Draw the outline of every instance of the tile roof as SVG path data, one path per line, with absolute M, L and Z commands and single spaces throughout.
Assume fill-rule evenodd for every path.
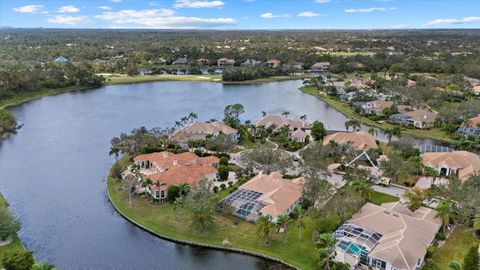
M 283 116 L 277 115 L 266 115 L 266 116 L 259 120 L 255 122 L 255 126 L 263 126 L 268 127 L 272 125 L 275 125 L 277 129 L 285 125 L 289 125 L 293 130 L 294 128 L 301 129 L 308 129 L 310 128 L 310 124 L 309 122 L 297 119 L 289 118 Z
M 370 148 L 376 148 L 378 147 L 374 137 L 370 134 L 364 131 L 360 131 L 356 132 L 338 132 L 328 135 L 323 138 L 323 145 L 327 145 L 330 141 L 334 141 L 336 143 L 340 145 L 349 143 L 353 147 L 359 150 L 367 150 Z
M 421 122 L 425 122 L 430 123 L 435 121 L 437 115 L 438 114 L 427 110 L 417 110 L 413 111 L 404 113 L 404 115 L 408 116 L 411 120 Z
M 192 186 L 198 185 L 203 178 L 207 175 L 217 173 L 217 168 L 210 166 L 204 166 L 196 164 L 190 164 L 186 165 L 180 165 L 174 166 L 170 168 L 167 171 L 156 173 L 146 177 L 151 179 L 153 183 L 159 182 L 164 185 L 169 186 L 176 185 L 184 183 L 188 184 Z M 156 185 L 152 183 L 151 188 Z
M 421 155 L 424 166 L 435 168 L 440 168 L 446 166 L 446 167 L 459 170 L 458 175 L 460 179 L 465 180 L 470 176 L 476 173 L 480 173 L 480 157 L 473 153 L 466 151 L 454 151 L 450 152 L 428 152 Z
M 229 135 L 237 133 L 237 130 L 221 122 L 216 121 L 211 123 L 201 122 L 194 122 L 181 129 L 174 132 L 170 137 L 171 139 L 176 141 L 185 142 L 190 140 L 205 139 L 207 135 L 212 135 L 220 133 L 224 134 Z
M 474 128 L 479 128 L 478 124 L 480 123 L 480 116 L 476 116 L 478 117 L 474 117 L 470 119 L 469 120 L 467 123 L 462 124 L 462 126 L 468 126 Z
M 135 161 L 149 161 L 157 167 L 162 170 L 167 170 L 174 166 L 181 165 L 197 164 L 206 165 L 211 165 L 215 164 L 219 162 L 218 158 L 213 156 L 200 158 L 195 154 L 191 152 L 187 152 L 178 154 L 171 153 L 171 152 L 164 151 L 162 152 L 155 152 L 155 153 L 139 155 L 134 158 Z

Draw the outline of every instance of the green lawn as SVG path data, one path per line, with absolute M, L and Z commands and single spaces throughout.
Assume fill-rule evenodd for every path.
M 146 82 L 161 81 L 217 81 L 221 81 L 221 75 L 180 75 L 164 74 L 159 75 L 155 75 L 135 76 L 131 76 L 123 75 L 113 76 L 106 79 L 106 84 L 126 84 Z
M 394 196 L 387 194 L 375 191 L 374 192 L 371 198 L 367 200 L 370 202 L 377 205 L 380 205 L 384 203 L 393 202 L 399 201 L 399 197 Z
M 385 122 L 381 124 L 357 113 L 347 104 L 331 97 L 319 94 L 318 89 L 314 87 L 302 87 L 299 89 L 305 93 L 315 96 L 320 99 L 332 107 L 339 111 L 345 115 L 350 117 L 354 117 L 364 124 L 370 126 L 382 129 L 390 128 L 396 126 Z M 404 128 L 402 126 L 402 133 L 416 137 L 427 138 L 448 142 L 452 142 L 452 139 L 444 132 L 438 128 L 434 128 L 427 130 Z
M 453 232 L 448 238 L 445 244 L 441 247 L 437 248 L 432 257 L 434 270 L 450 270 L 448 263 L 453 260 L 460 261 L 458 262 L 463 263 L 463 259 L 469 248 L 475 244 L 478 244 L 479 242 L 473 235 L 472 231 L 461 226 L 457 226 Z
M 191 228 L 190 224 L 190 214 L 186 213 L 177 219 L 171 204 L 152 204 L 146 197 L 135 197 L 134 202 L 134 206 L 128 207 L 128 197 L 127 193 L 123 191 L 121 183 L 109 177 L 107 182 L 108 186 L 108 192 L 111 197 L 113 204 L 124 214 L 138 223 L 150 229 L 159 234 L 177 239 L 190 241 L 212 245 L 222 246 L 222 241 L 227 237 L 235 249 L 236 248 L 259 253 L 278 258 L 297 266 L 302 269 L 313 269 L 313 262 L 317 256 L 317 252 L 311 239 L 314 221 L 306 217 L 306 228 L 302 230 L 302 234 L 303 240 L 298 240 L 298 230 L 295 223 L 290 223 L 288 236 L 289 244 L 283 244 L 283 235 L 275 235 L 274 239 L 270 246 L 265 246 L 257 237 L 255 233 L 255 225 L 237 218 L 216 212 L 214 217 L 215 222 L 206 232 L 198 233 Z M 223 196 L 228 195 L 228 190 L 215 195 L 216 200 Z
M 11 253 L 24 250 L 24 247 L 19 239 L 17 235 L 15 235 L 13 241 L 9 244 L 5 246 L 0 246 L 0 269 L 2 265 L 2 263 L 1 262 L 3 258 L 4 257 L 8 254 Z M 4 209 L 8 207 L 6 202 L 4 198 L 0 195 L 0 208 Z

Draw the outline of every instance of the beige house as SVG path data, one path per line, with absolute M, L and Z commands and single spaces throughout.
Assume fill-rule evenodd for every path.
M 217 60 L 217 66 L 220 67 L 231 67 L 235 64 L 235 60 L 233 59 L 221 58 Z
M 415 111 L 408 112 L 403 114 L 408 117 L 410 122 L 412 123 L 414 127 L 422 129 L 425 129 L 432 128 L 434 125 L 437 114 L 437 113 L 429 111 L 430 110 L 417 110 Z
M 304 182 L 304 178 L 302 177 L 290 180 L 284 178 L 280 172 L 276 172 L 269 174 L 260 174 L 251 179 L 221 201 L 221 205 L 228 205 L 234 208 L 233 214 L 249 221 L 256 221 L 260 216 L 264 215 L 272 220 L 276 220 L 281 215 L 288 215 L 300 201 L 302 194 L 302 189 Z
M 330 66 L 331 66 L 329 62 L 317 62 L 310 67 L 310 71 L 313 72 L 328 72 L 330 70 Z
M 428 152 L 421 155 L 424 166 L 432 168 L 438 171 L 442 175 L 448 176 L 452 175 L 456 175 L 462 180 L 466 180 L 472 175 L 480 173 L 480 157 L 473 153 L 466 151 L 454 151 L 452 152 Z
M 370 134 L 364 131 L 359 131 L 355 132 L 338 132 L 328 135 L 323 138 L 323 145 L 327 145 L 332 141 L 339 145 L 349 144 L 354 148 L 361 151 L 365 151 L 371 148 L 378 148 L 377 144 L 374 137 Z
M 437 211 L 422 207 L 413 212 L 399 202 L 392 203 L 385 203 L 379 206 L 369 203 L 365 204 L 353 217 L 337 229 L 334 234 L 337 241 L 335 248 L 337 254 L 335 260 L 349 264 L 352 268 L 357 267 L 391 270 L 407 270 L 420 269 L 423 264 L 427 249 L 433 242 L 442 224 L 441 220 L 436 217 Z
M 281 62 L 280 60 L 275 59 L 271 59 L 269 60 L 265 63 L 268 67 L 269 68 L 276 68 L 280 67 L 282 63 Z
M 221 122 L 216 121 L 211 123 L 201 122 L 196 122 L 192 123 L 181 129 L 176 131 L 170 135 L 170 139 L 179 142 L 185 143 L 192 140 L 203 140 L 207 138 L 207 136 L 217 136 L 221 133 L 231 137 L 232 140 L 236 141 L 238 138 L 238 134 L 237 130 Z
M 309 122 L 297 119 L 292 118 L 288 118 L 284 116 L 274 115 L 267 115 L 253 124 L 257 127 L 263 126 L 267 128 L 274 126 L 276 131 L 284 126 L 289 126 L 289 137 L 294 140 L 298 142 L 305 142 L 307 137 L 310 133 L 311 129 L 311 125 Z

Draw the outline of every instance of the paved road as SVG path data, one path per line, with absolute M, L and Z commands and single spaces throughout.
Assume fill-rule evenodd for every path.
M 374 185 L 373 187 L 375 191 L 385 193 L 390 195 L 399 197 L 401 202 L 406 202 L 404 195 L 407 189 L 402 188 L 395 186 L 389 185 L 391 186 L 385 187 L 377 185 Z

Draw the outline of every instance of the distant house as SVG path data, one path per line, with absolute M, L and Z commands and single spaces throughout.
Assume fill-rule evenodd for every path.
M 166 65 L 167 62 L 168 61 L 162 58 L 159 58 L 152 63 L 157 66 Z
M 179 142 L 185 143 L 189 141 L 196 140 L 203 140 L 207 138 L 207 136 L 217 136 L 221 133 L 231 137 L 231 139 L 235 141 L 238 140 L 238 134 L 237 130 L 221 122 L 216 121 L 216 122 L 207 123 L 201 122 L 196 122 L 192 123 L 181 129 L 176 131 L 170 135 L 170 139 Z
M 258 60 L 252 59 L 248 59 L 240 64 L 242 65 L 240 66 L 257 66 L 262 64 L 262 62 Z
M 404 125 L 410 125 L 416 128 L 424 129 L 433 128 L 437 114 L 437 113 L 426 110 L 416 110 L 400 114 L 396 114 L 389 117 L 388 121 L 392 123 L 396 123 Z
M 257 127 L 263 126 L 267 128 L 274 127 L 276 131 L 284 126 L 289 126 L 289 137 L 295 141 L 304 143 L 311 130 L 311 125 L 309 122 L 297 119 L 291 119 L 283 116 L 275 115 L 267 115 L 253 124 Z
M 457 131 L 458 134 L 463 135 L 469 137 L 480 137 L 480 116 L 479 116 L 471 118 L 468 122 L 462 124 L 458 130 Z
M 438 171 L 442 175 L 448 176 L 452 175 L 456 175 L 462 180 L 466 180 L 472 175 L 480 173 L 480 157 L 473 153 L 465 151 L 454 151 L 450 152 L 428 152 L 421 154 L 422 160 L 424 166 L 432 168 Z
M 480 96 L 480 85 L 476 86 L 475 85 L 472 89 L 472 93 L 478 96 L 479 94 Z
M 217 60 L 217 66 L 220 67 L 231 67 L 235 64 L 235 60 L 233 59 L 223 58 L 221 58 Z
M 68 62 L 68 59 L 67 58 L 63 56 L 60 56 L 58 57 L 53 61 L 59 63 L 64 63 Z
M 195 186 L 199 184 L 201 180 L 214 181 L 217 174 L 217 170 L 219 158 L 212 156 L 199 158 L 196 154 L 189 152 L 178 154 L 169 152 L 157 152 L 155 153 L 140 155 L 134 158 L 134 163 L 140 167 L 140 171 L 144 174 L 146 178 L 150 179 L 153 182 L 146 189 L 154 199 L 163 200 L 167 199 L 167 191 L 169 186 L 181 184 L 185 183 L 191 186 Z
M 305 64 L 306 63 L 300 62 L 296 62 L 292 64 L 292 68 L 297 69 L 303 69 Z
M 290 214 L 297 204 L 298 205 L 302 196 L 302 189 L 304 182 L 304 177 L 289 180 L 283 178 L 281 173 L 275 172 L 268 175 L 261 173 L 242 185 L 232 193 L 220 201 L 220 208 L 228 205 L 234 209 L 233 214 L 246 220 L 254 222 L 261 216 L 266 216 L 273 221 L 277 220 L 278 216 Z
M 442 221 L 436 217 L 437 211 L 428 208 L 422 207 L 413 212 L 399 202 L 378 205 L 367 203 L 349 220 L 337 229 L 334 234 L 336 241 L 335 249 L 336 253 L 335 260 L 350 265 L 351 269 L 377 269 L 394 270 L 398 269 L 407 270 L 420 269 L 423 264 L 427 249 L 433 242 L 442 225 Z
M 282 62 L 279 60 L 275 59 L 271 59 L 265 62 L 265 63 L 268 68 L 274 68 L 272 69 L 279 68 L 281 66 Z
M 353 107 L 357 107 L 361 109 L 362 113 L 367 114 L 369 114 L 382 115 L 385 108 L 389 108 L 393 105 L 394 105 L 393 101 L 377 100 L 373 100 L 375 101 L 361 102 L 355 102 L 353 103 Z
M 205 58 L 200 58 L 196 60 L 198 65 L 201 66 L 206 66 L 210 65 L 210 60 Z
M 173 65 L 184 65 L 182 66 L 188 65 L 188 61 L 186 57 L 181 57 L 172 62 Z
M 142 76 L 146 75 L 150 75 L 154 73 L 153 70 L 144 68 L 138 68 L 137 71 L 138 74 Z
M 330 70 L 330 66 L 331 66 L 329 62 L 317 62 L 310 67 L 310 71 L 313 72 L 328 72 Z
M 332 141 L 339 145 L 345 145 L 347 144 L 358 150 L 362 151 L 366 151 L 372 148 L 378 148 L 377 144 L 374 137 L 370 134 L 364 131 L 359 131 L 357 132 L 338 132 L 328 135 L 323 138 L 323 145 L 328 145 Z

